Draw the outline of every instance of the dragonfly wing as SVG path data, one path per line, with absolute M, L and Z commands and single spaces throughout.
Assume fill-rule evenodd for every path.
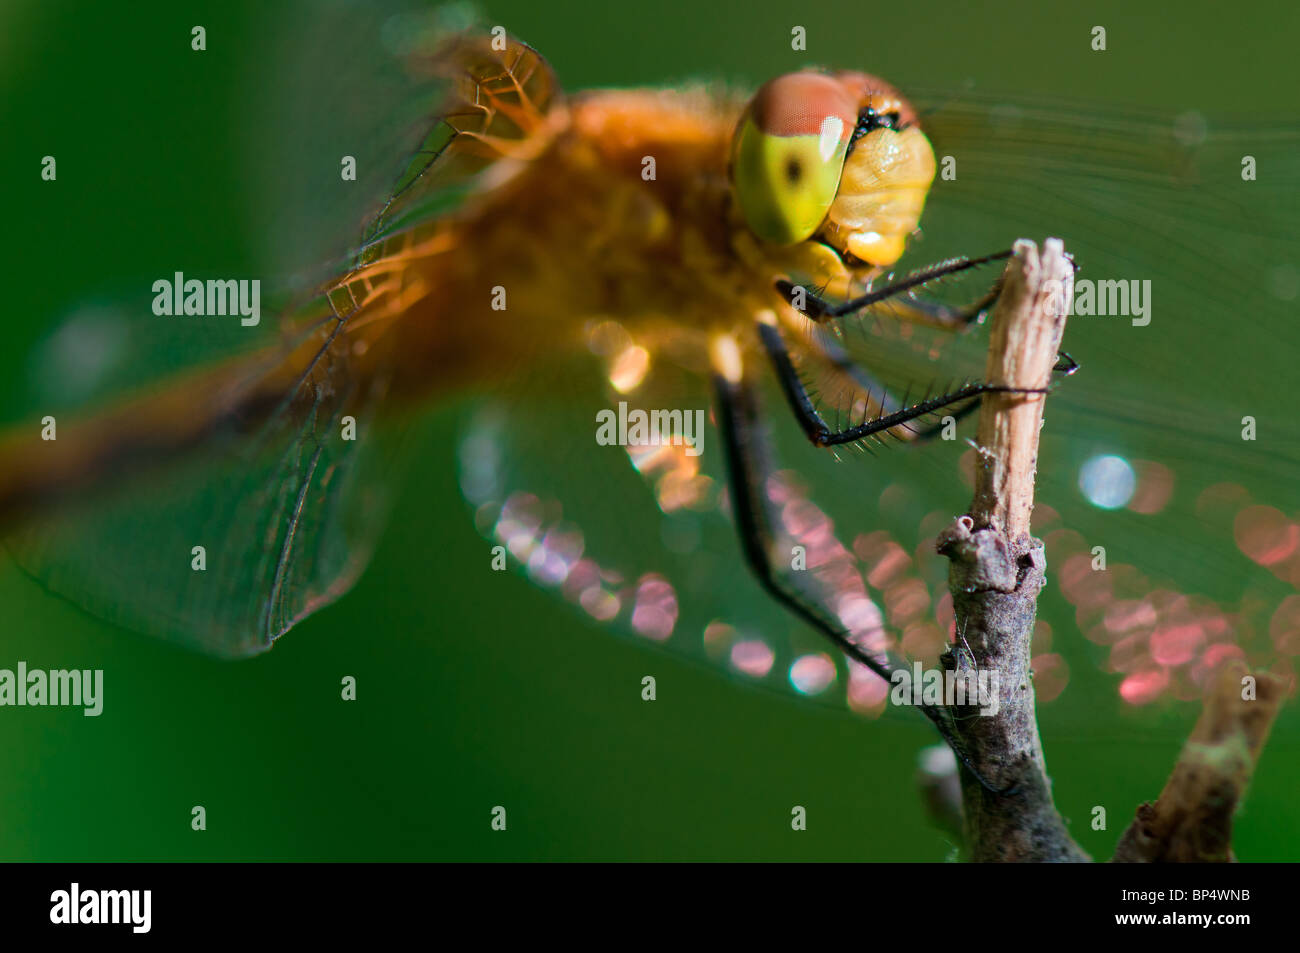
M 382 327 L 398 291 L 382 259 L 400 253 L 430 217 L 455 203 L 458 187 L 537 131 L 557 94 L 548 66 L 527 47 L 507 38 L 499 51 L 488 36 L 415 32 L 427 45 L 400 49 L 434 79 L 371 86 L 376 95 L 401 93 L 394 109 L 423 115 L 417 150 L 406 158 L 359 242 L 351 241 L 346 272 L 274 319 L 246 328 L 237 320 L 160 318 L 139 301 L 74 317 L 38 355 L 32 406 L 59 410 L 61 447 L 109 439 L 86 499 L 68 500 L 27 519 L 8 542 L 19 563 L 52 591 L 112 622 L 214 654 L 236 657 L 261 651 L 296 622 L 346 591 L 366 564 L 383 522 L 404 428 L 383 417 L 387 371 L 381 351 L 362 347 Z M 127 466 L 128 447 L 155 448 L 147 467 Z M 335 227 L 326 201 L 319 225 Z M 430 112 L 426 93 L 438 89 L 438 106 Z M 140 414 L 121 402 L 126 394 L 139 401 Z M 385 112 L 381 102 L 366 100 L 367 110 Z M 155 425 L 180 438 L 152 434 Z
M 814 699 L 832 706 L 879 716 L 885 709 L 886 684 L 859 664 L 846 662 L 830 644 L 771 599 L 746 570 L 729 510 L 726 467 L 707 392 L 696 377 L 675 379 L 670 369 L 625 394 L 601 385 L 606 367 L 556 374 L 547 385 L 531 389 L 529 399 L 501 397 L 486 404 L 468 424 L 460 448 L 461 486 L 481 532 L 516 569 L 573 604 L 576 610 L 643 643 L 724 671 L 743 684 Z M 936 557 L 918 569 L 912 554 L 885 532 L 857 533 L 842 531 L 814 501 L 806 477 L 787 469 L 770 473 L 764 486 L 775 516 L 774 556 L 780 569 L 802 574 L 831 615 L 872 650 L 902 649 L 932 660 L 943 648 L 942 568 Z M 674 445 L 606 446 L 608 438 L 637 440 L 636 424 L 656 411 L 680 412 L 698 438 L 698 455 Z M 782 450 L 815 452 L 797 438 Z M 593 381 L 589 390 L 574 382 Z
M 249 434 L 230 421 L 226 428 L 208 432 L 202 445 L 170 463 L 119 483 L 100 473 L 100 488 L 23 524 L 7 541 L 18 563 L 51 590 L 110 622 L 218 655 L 236 656 L 259 652 L 304 616 L 346 591 L 366 563 L 384 518 L 399 433 L 383 431 L 375 416 L 382 391 L 352 375 L 344 348 L 330 347 L 301 387 L 301 397 Z M 75 443 L 92 428 L 69 424 L 58 440 Z
M 1111 396 L 1110 403 L 1173 398 L 1194 389 L 1197 377 L 1248 353 L 1260 362 L 1260 379 L 1240 382 L 1251 395 L 1278 396 L 1284 368 L 1294 366 L 1294 337 L 1287 334 L 1295 289 L 1287 284 L 1300 259 L 1300 237 L 1292 224 L 1300 211 L 1300 126 L 1294 121 L 1253 124 L 1191 114 L 1177 116 L 1023 102 L 1013 107 L 994 98 L 957 100 L 931 111 L 927 118 L 937 153 L 952 160 L 953 177 L 937 179 L 926 210 L 923 239 L 912 247 L 908 262 L 1009 247 L 1011 239 L 1060 235 L 1078 264 L 1079 299 L 1067 334 L 1096 389 Z M 1294 413 L 1270 400 L 1260 411 L 1294 434 Z M 1149 298 L 1115 294 L 1123 315 L 1097 313 L 1110 303 L 1110 293 L 1130 290 L 1135 279 Z M 1125 289 L 1094 286 L 1094 282 L 1125 282 Z
M 446 90 L 438 111 L 438 121 L 428 126 L 397 180 L 391 194 L 368 231 L 367 242 L 427 217 L 431 211 L 444 210 L 449 183 L 465 180 L 500 159 L 524 161 L 538 154 L 549 142 L 546 117 L 562 102 L 557 80 L 547 61 L 528 45 L 505 34 L 470 30 L 449 35 L 419 59 L 428 73 L 443 80 Z
M 1103 653 L 1105 667 L 1123 676 L 1119 691 L 1126 700 L 1145 704 L 1164 694 L 1196 699 L 1207 669 L 1226 654 L 1245 654 L 1259 665 L 1284 664 L 1297 648 L 1298 539 L 1300 418 L 1294 413 L 1294 304 L 1300 284 L 1300 124 L 1294 119 L 1267 121 L 1169 115 L 973 96 L 947 100 L 925 117 L 942 169 L 949 158 L 951 175 L 938 178 L 926 209 L 923 238 L 905 260 L 914 266 L 955 253 L 980 254 L 1008 246 L 1017 237 L 1061 236 L 1078 264 L 1074 310 L 1063 345 L 1083 366 L 1049 400 L 1038 474 L 1038 501 L 1061 522 L 1042 522 L 1055 572 L 1048 579 L 1075 611 L 1075 624 Z
M 270 31 L 245 79 L 257 146 L 242 151 L 254 236 L 275 274 L 291 277 L 297 289 L 312 291 L 352 265 L 370 242 L 456 206 L 475 175 L 536 130 L 560 96 L 552 71 L 542 58 L 523 43 L 480 22 L 470 7 L 453 4 L 431 9 L 415 0 L 379 0 L 364 4 L 286 3 L 282 29 Z

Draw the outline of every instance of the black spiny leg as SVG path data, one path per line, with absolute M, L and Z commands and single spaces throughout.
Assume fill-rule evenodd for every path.
M 864 651 L 825 611 L 779 576 L 771 559 L 772 532 L 763 490 L 770 467 L 770 456 L 758 418 L 755 394 L 741 380 L 732 381 L 719 374 L 714 378 L 719 426 L 726 452 L 733 515 L 746 561 L 764 589 L 788 609 L 829 639 L 850 658 L 864 665 L 891 685 L 891 675 L 902 667 L 887 657 L 879 658 Z M 991 785 L 971 763 L 953 729 L 952 714 L 943 708 L 923 704 L 920 709 L 933 723 L 962 764 L 983 787 L 993 793 L 1003 795 L 1014 793 L 1014 788 L 1001 790 Z
M 882 414 L 893 414 L 903 409 L 903 403 L 889 391 L 885 385 L 859 364 L 852 360 L 848 353 L 835 341 L 814 333 L 809 339 L 813 346 L 825 361 L 839 374 L 846 378 L 871 400 L 878 404 Z M 925 440 L 941 432 L 944 425 L 941 420 L 915 430 L 908 428 L 908 440 L 918 441 Z M 979 400 L 972 399 L 966 406 L 956 409 L 951 415 L 957 420 L 962 420 L 979 408 Z
M 809 338 L 809 342 L 832 369 L 849 380 L 864 394 L 880 406 L 882 414 L 893 414 L 903 409 L 903 404 L 888 389 L 885 385 L 859 364 L 833 339 L 814 333 Z M 1052 372 L 1061 376 L 1071 376 L 1081 367 L 1068 353 L 1061 351 Z M 908 439 L 924 440 L 940 432 L 944 426 L 941 421 L 911 432 Z M 965 418 L 979 407 L 979 400 L 972 399 L 967 405 L 956 410 L 952 415 L 957 421 Z M 994 299 L 1001 289 L 996 289 L 989 295 Z
M 778 328 L 773 324 L 761 321 L 757 324 L 761 340 L 775 370 L 784 395 L 809 440 L 818 446 L 831 446 L 850 443 L 954 405 L 968 401 L 987 393 L 1032 392 L 980 383 L 972 383 L 943 394 L 928 398 L 910 406 L 855 426 L 836 431 L 827 425 L 816 408 L 794 366 Z M 968 413 L 969 409 L 963 408 L 962 413 Z
M 973 259 L 957 259 L 937 265 L 838 305 L 834 305 L 808 294 L 806 306 L 800 310 L 809 318 L 816 321 L 843 317 L 892 299 L 937 280 L 1010 257 L 1013 252 L 1009 250 Z M 923 306 L 917 310 L 916 320 L 954 328 L 961 325 L 960 313 L 938 306 Z M 995 284 L 993 289 L 972 308 L 996 300 L 1000 290 L 1000 282 Z M 777 282 L 777 289 L 789 301 L 793 285 L 785 280 Z M 964 323 L 968 324 L 980 311 L 968 313 Z
M 982 315 L 995 304 L 1002 291 L 1002 282 L 1000 278 L 988 292 L 972 303 L 959 308 L 920 299 L 898 299 L 917 285 L 916 281 L 910 280 L 901 285 L 892 285 L 874 294 L 872 301 L 862 308 L 870 308 L 889 302 L 889 316 L 911 323 L 959 333 L 974 327 Z M 839 308 L 807 289 L 802 290 L 803 307 L 795 309 L 815 322 L 823 323 L 841 316 Z M 796 286 L 787 280 L 781 280 L 775 283 L 777 291 L 794 307 Z M 934 280 L 934 272 L 928 273 L 924 280 Z

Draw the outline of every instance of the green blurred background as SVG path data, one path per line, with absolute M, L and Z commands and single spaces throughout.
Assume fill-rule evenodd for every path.
M 427 418 L 416 465 L 372 566 L 351 594 L 295 629 L 266 656 L 238 664 L 214 662 L 105 626 L 46 594 L 6 560 L 0 563 L 0 666 L 104 668 L 106 702 L 99 719 L 56 708 L 0 708 L 0 858 L 28 860 L 267 859 L 740 859 L 945 860 L 955 845 L 926 821 L 914 782 L 916 752 L 935 738 L 920 718 L 880 726 L 751 690 L 612 636 L 518 576 L 483 572 L 482 545 L 457 490 L 454 447 L 463 408 L 447 407 Z M 248 171 L 275 130 L 249 127 L 250 95 L 267 70 L 266 51 L 292 44 L 311 4 L 14 4 L 0 8 L 0 124 L 4 164 L 6 346 L 0 353 L 0 417 L 22 404 L 25 356 L 45 332 L 80 303 L 178 256 L 235 274 L 257 274 L 266 261 Z M 1240 108 L 1237 87 L 1218 78 L 1250 72 L 1263 110 L 1293 106 L 1296 9 L 1285 3 L 1225 15 L 1221 4 L 1182 4 L 1175 12 L 1140 12 L 1127 3 L 969 5 L 756 3 L 611 5 L 493 2 L 486 14 L 545 53 L 568 88 L 669 83 L 702 76 L 753 83 L 812 61 L 869 69 L 898 83 L 1030 85 L 1038 92 L 1215 112 Z M 1112 696 L 1115 682 L 1079 658 L 1067 696 L 1040 718 L 1058 803 L 1084 849 L 1106 858 L 1138 802 L 1160 792 L 1191 714 L 1158 740 L 1133 736 L 1120 721 L 1079 723 L 1092 691 Z M 1243 860 L 1294 859 L 1300 840 L 1294 746 L 1267 751 L 1237 826 L 1236 849 Z M 1106 25 L 1111 49 L 1102 57 L 1088 51 L 1088 30 Z M 43 154 L 59 156 L 58 185 L 38 181 Z M 659 679 L 659 702 L 643 704 L 638 682 L 648 672 Z M 790 52 L 790 27 L 807 27 L 810 53 Z M 790 805 L 809 808 L 809 830 L 790 831 Z M 1094 804 L 1108 808 L 1109 831 L 1094 832 L 1088 823 Z M 207 27 L 208 52 L 189 52 L 192 25 Z M 508 808 L 509 832 L 490 831 L 489 809 Z M 343 675 L 358 678 L 358 702 L 338 700 Z M 191 831 L 190 808 L 205 805 L 209 829 Z

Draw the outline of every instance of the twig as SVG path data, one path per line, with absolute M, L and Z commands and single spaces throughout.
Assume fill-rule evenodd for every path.
M 998 676 L 992 688 L 998 710 L 982 718 L 978 712 L 951 708 L 970 764 L 1001 791 L 989 791 L 964 769 L 961 776 L 965 839 L 970 857 L 978 861 L 1087 861 L 1089 856 L 1071 839 L 1053 803 L 1037 728 L 1030 662 L 1037 595 L 1044 582 L 1045 558 L 1042 543 L 1029 535 L 1039 433 L 1045 395 L 1011 393 L 986 396 L 980 417 L 976 487 L 970 515 L 957 518 L 940 536 L 937 548 L 950 559 L 950 582 L 960 640 L 942 659 L 951 671 L 981 670 Z M 1287 689 L 1282 679 L 1267 673 L 1251 673 L 1244 662 L 1235 659 L 1221 667 L 1211 680 L 1201 716 L 1157 802 L 1143 804 L 1117 846 L 1114 862 L 1195 862 L 1231 860 L 1231 823 Z M 1031 242 L 1017 242 L 993 321 L 987 381 L 1010 388 L 1036 390 L 1046 386 L 1058 350 L 1072 288 L 1073 269 L 1059 241 L 1047 240 L 1041 254 Z
M 1117 862 L 1224 862 L 1232 860 L 1231 843 L 1232 817 L 1246 789 L 1261 750 L 1287 690 L 1282 679 L 1266 673 L 1251 675 L 1244 661 L 1236 660 L 1223 664 L 1208 687 L 1203 712 L 1157 802 L 1141 804 L 1132 825 L 1123 833 L 1112 861 Z
M 945 667 L 959 673 L 971 667 L 984 673 L 996 710 L 981 696 L 986 711 L 952 709 L 969 761 L 1002 792 L 988 791 L 964 770 L 962 776 L 966 842 L 971 858 L 978 861 L 1083 861 L 1090 858 L 1070 837 L 1053 803 L 1037 728 L 1030 664 L 1037 595 L 1043 584 L 1045 564 L 1042 543 L 1029 537 L 1038 443 L 1045 393 L 988 394 L 981 410 L 976 488 L 970 515 L 958 518 L 939 538 L 938 550 L 950 559 L 950 584 L 962 643 L 944 656 Z M 1072 289 L 1073 269 L 1060 241 L 1049 239 L 1040 254 L 1033 242 L 1017 241 L 993 319 L 987 382 L 1023 391 L 1046 388 L 1058 350 Z
M 993 317 L 985 379 L 990 384 L 1025 390 L 1046 388 L 1061 345 L 1068 303 L 1073 295 L 1073 267 L 1058 239 L 1047 239 L 1041 254 L 1031 241 L 1018 240 L 1004 276 L 1004 286 Z M 1013 544 L 1029 534 L 1039 437 L 1046 394 L 1005 393 L 986 396 L 979 419 L 978 438 L 982 465 L 977 470 L 975 494 L 970 513 L 976 529 L 1001 529 Z

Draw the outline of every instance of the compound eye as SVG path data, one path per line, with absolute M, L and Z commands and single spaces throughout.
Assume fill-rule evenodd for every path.
M 792 244 L 809 238 L 821 224 L 836 196 L 848 148 L 856 122 L 856 103 L 842 83 L 821 73 L 803 72 L 778 77 L 760 88 L 745 111 L 733 140 L 732 183 L 736 199 L 749 227 L 762 239 L 779 244 Z

